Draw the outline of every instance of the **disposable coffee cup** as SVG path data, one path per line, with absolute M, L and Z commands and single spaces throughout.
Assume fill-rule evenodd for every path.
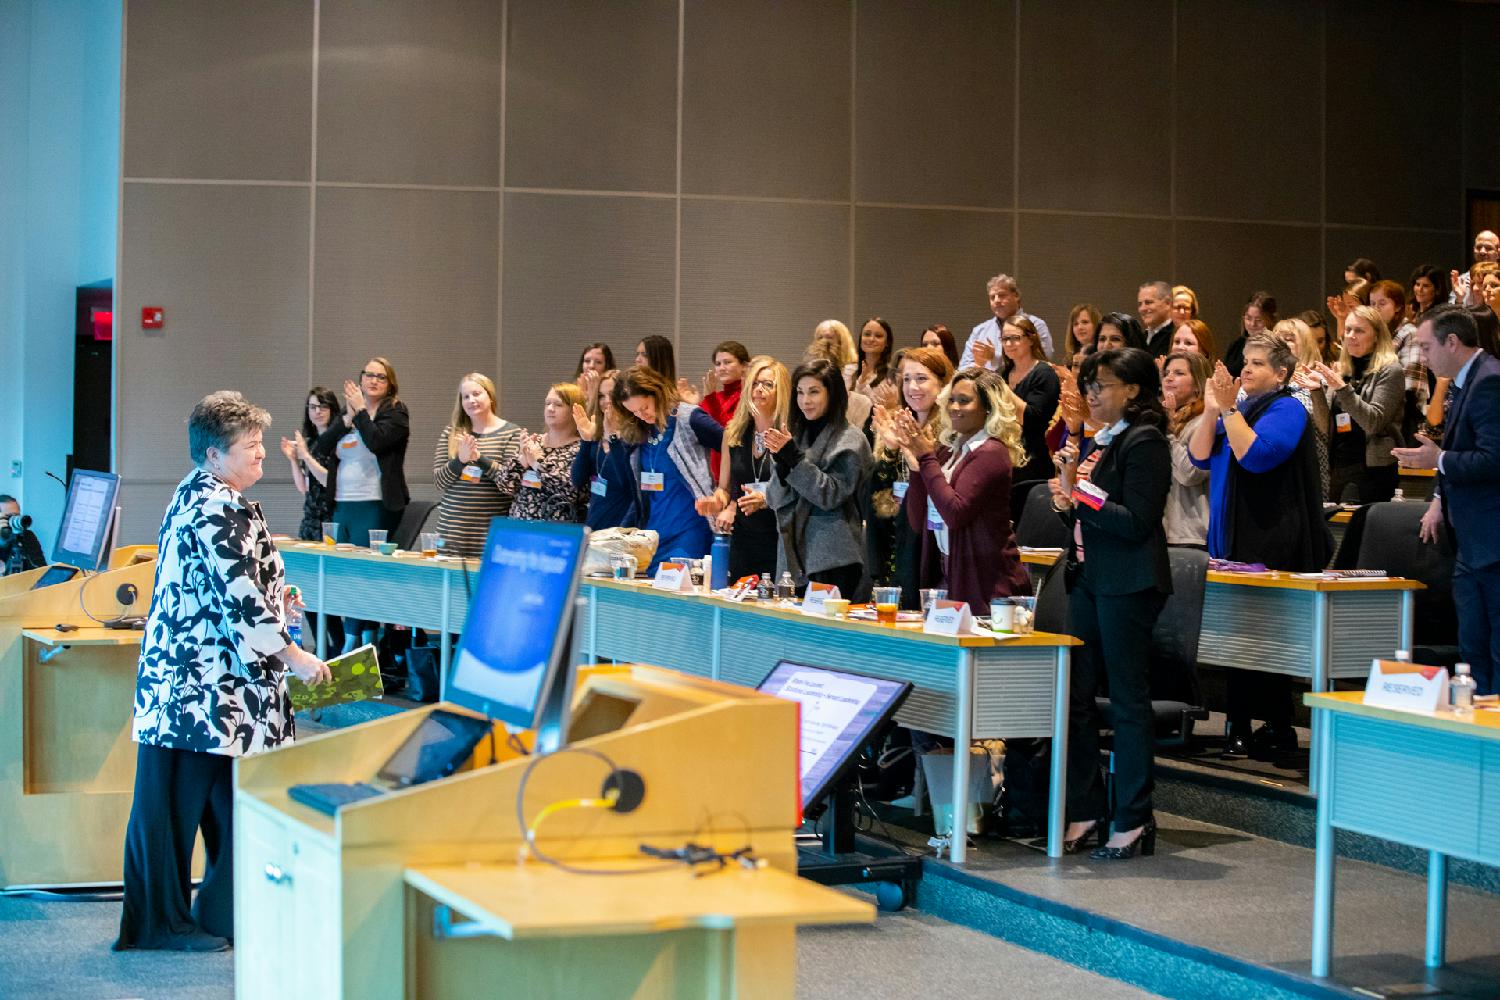
M 990 607 L 991 629 L 998 632 L 1013 632 L 1015 628 L 1015 617 L 1016 607 L 1007 600 L 991 601 Z

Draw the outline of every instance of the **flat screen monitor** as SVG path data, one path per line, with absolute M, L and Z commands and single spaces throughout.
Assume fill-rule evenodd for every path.
M 758 686 L 760 691 L 800 703 L 800 773 L 803 808 L 820 801 L 853 763 L 862 747 L 891 719 L 912 688 L 910 682 L 883 679 L 781 660 Z
M 73 472 L 69 487 L 66 505 L 53 552 L 53 562 L 76 566 L 87 571 L 97 571 L 104 560 L 121 480 L 115 474 L 80 469 Z
M 581 525 L 496 518 L 492 521 L 458 652 L 454 657 L 445 693 L 450 701 L 522 729 L 537 729 L 549 700 L 556 701 L 554 686 L 570 686 L 572 665 L 570 637 L 574 606 L 587 546 L 587 529 Z
M 474 748 L 491 730 L 491 724 L 486 720 L 439 709 L 431 712 L 378 772 L 377 777 L 398 787 L 417 785 L 448 776 L 472 753 Z

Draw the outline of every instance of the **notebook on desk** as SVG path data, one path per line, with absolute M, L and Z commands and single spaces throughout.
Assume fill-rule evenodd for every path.
M 382 766 L 372 781 L 352 783 L 325 783 L 294 785 L 287 789 L 292 800 L 328 815 L 335 815 L 341 807 L 398 789 L 418 785 L 450 775 L 471 755 L 475 747 L 492 729 L 488 719 L 438 709 L 431 712 Z

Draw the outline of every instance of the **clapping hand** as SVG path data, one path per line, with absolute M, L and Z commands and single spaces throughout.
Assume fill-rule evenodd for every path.
M 974 365 L 989 367 L 995 359 L 996 353 L 996 348 L 986 341 L 979 339 L 974 342 L 971 353 Z
M 1224 412 L 1234 407 L 1241 385 L 1241 381 L 1232 377 L 1222 361 L 1215 363 L 1215 370 L 1208 386 L 1209 390 L 1205 395 L 1206 410 L 1216 413 Z
M 706 372 L 702 381 L 702 395 L 705 397 L 719 391 L 722 387 L 714 370 L 711 369 Z
M 736 502 L 739 511 L 747 515 L 752 514 L 767 507 L 767 498 L 763 491 L 754 490 L 742 486 L 743 494 Z
M 597 428 L 597 424 L 589 415 L 585 407 L 581 404 L 574 403 L 571 408 L 576 427 L 580 436 L 586 440 L 594 440 Z
M 679 397 L 681 401 L 694 405 L 698 404 L 702 399 L 702 395 L 691 384 L 685 377 L 679 377 L 677 381 L 677 388 Z
M 727 505 L 726 499 L 721 496 L 722 491 L 716 488 L 710 495 L 698 498 L 694 500 L 695 511 L 700 515 L 708 517 L 715 517 L 724 510 Z
M 763 439 L 766 450 L 772 453 L 777 453 L 792 440 L 792 435 L 782 428 L 770 427 L 763 432 Z
M 1340 324 L 1346 318 L 1350 310 L 1349 305 L 1342 294 L 1328 296 L 1326 300 L 1326 305 L 1329 312 Z
M 1345 387 L 1346 383 L 1337 371 L 1321 361 L 1313 363 L 1312 369 L 1323 381 L 1327 386 L 1335 391 L 1339 391 Z
M 1062 383 L 1060 401 L 1063 417 L 1071 432 L 1080 433 L 1089 413 L 1088 406 L 1077 386 L 1075 377 Z
M 527 433 L 524 437 L 519 448 L 519 458 L 523 467 L 530 469 L 535 467 L 542 457 L 542 444 L 540 436 Z
M 891 423 L 891 430 L 900 448 L 908 455 L 908 463 L 915 467 L 916 460 L 935 451 L 936 443 L 929 429 L 918 426 L 914 416 L 910 411 L 902 410 L 896 413 Z
M 898 408 L 900 404 L 900 393 L 898 388 L 892 381 L 883 381 L 874 387 L 871 393 L 872 402 L 876 410 L 884 409 L 893 410 Z
M 290 461 L 295 462 L 298 457 L 298 452 L 297 443 L 291 439 L 283 437 L 280 440 L 280 448 L 285 457 Z
M 458 438 L 456 449 L 456 455 L 463 463 L 471 463 L 477 461 L 480 456 L 479 444 L 476 437 L 470 433 L 461 433 Z
M 343 391 L 347 410 L 352 414 L 364 408 L 365 404 L 363 395 L 356 381 L 346 379 L 343 386 Z

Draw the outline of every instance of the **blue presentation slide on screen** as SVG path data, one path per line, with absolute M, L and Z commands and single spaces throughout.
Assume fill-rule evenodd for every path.
M 533 708 L 546 675 L 567 601 L 579 539 L 519 532 L 501 534 L 491 539 L 470 612 L 452 682 L 455 686 L 487 700 L 522 709 Z

